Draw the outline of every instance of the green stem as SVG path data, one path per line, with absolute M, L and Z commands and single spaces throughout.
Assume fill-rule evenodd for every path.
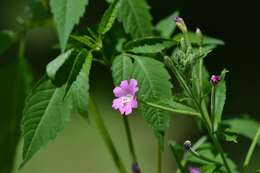
M 254 138 L 247 153 L 246 157 L 243 164 L 243 172 L 246 172 L 248 166 L 251 159 L 257 143 L 260 137 L 260 126 L 259 126 Z
M 213 130 L 214 132 L 216 130 L 215 127 L 216 129 L 215 124 L 215 86 L 213 85 L 211 89 L 211 119 Z
M 89 103 L 89 110 L 93 117 L 96 123 L 98 128 L 100 131 L 102 137 L 109 151 L 109 152 L 113 158 L 113 160 L 116 165 L 116 166 L 120 173 L 127 173 L 127 172 L 124 166 L 122 161 L 119 156 L 113 143 L 111 137 L 108 132 L 99 111 L 98 110 L 96 105 L 93 99 L 90 96 Z
M 158 154 L 157 152 L 157 173 L 161 173 L 162 171 L 162 149 L 161 144 L 162 143 L 158 142 L 158 144 L 157 148 L 158 146 L 157 150 Z
M 25 36 L 21 36 L 23 37 L 20 39 L 18 51 L 18 58 L 20 61 L 24 59 L 24 56 L 26 44 L 26 40 Z
M 193 149 L 191 148 L 190 150 L 191 154 L 200 159 L 204 160 L 208 162 L 215 163 L 217 165 L 221 165 L 223 164 L 219 162 L 211 159 L 205 156 L 200 154 Z
M 170 148 L 173 154 L 178 167 L 177 171 L 176 172 L 186 173 L 185 167 L 183 166 L 187 163 L 185 161 L 183 165 L 182 160 L 179 156 L 178 153 L 175 148 L 175 143 L 173 142 L 170 143 Z
M 130 152 L 131 154 L 132 160 L 132 164 L 137 164 L 137 165 L 139 168 L 140 169 L 139 165 L 137 161 L 136 152 L 135 154 L 134 146 L 131 133 L 130 127 L 128 119 L 128 117 L 123 117 L 124 124 L 126 132 L 127 138 L 128 143 Z M 141 171 L 139 172 L 141 173 Z
M 174 66 L 171 61 L 171 69 L 174 74 L 175 72 L 175 75 L 177 79 L 181 85 L 188 95 L 192 98 L 195 105 L 201 114 L 203 122 L 207 129 L 208 133 L 212 140 L 214 145 L 220 154 L 224 164 L 226 168 L 228 173 L 231 173 L 229 166 L 225 157 L 224 152 L 217 137 L 212 133 L 212 124 L 210 120 L 207 108 L 205 101 L 200 102 L 203 104 L 201 104 L 199 103 L 193 94 L 193 93 L 189 86 L 184 79 L 182 75 L 175 66 Z

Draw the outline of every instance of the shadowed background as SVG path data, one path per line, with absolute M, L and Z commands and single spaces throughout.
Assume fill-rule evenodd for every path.
M 258 99 L 260 95 L 258 91 L 260 87 L 259 74 L 260 76 L 259 63 L 259 42 L 258 44 L 259 33 L 257 1 L 252 0 L 247 2 L 230 0 L 209 1 L 205 0 L 194 1 L 176 0 L 166 0 L 162 1 L 154 0 L 149 0 L 154 23 L 178 9 L 188 25 L 194 31 L 198 26 L 204 34 L 216 37 L 224 40 L 226 45 L 215 50 L 206 60 L 206 64 L 210 72 L 216 74 L 226 67 L 230 72 L 227 79 L 228 83 L 228 96 L 225 111 L 225 118 L 244 113 L 248 113 L 256 119 L 260 120 L 259 115 L 259 104 Z M 24 173 L 31 173 L 35 172 L 40 173 L 68 173 L 72 172 L 79 173 L 88 172 L 93 173 L 116 172 L 112 161 L 93 123 L 87 123 L 77 116 L 72 116 L 72 121 L 68 124 L 63 132 L 58 135 L 57 139 L 38 153 L 21 172 Z M 97 102 L 102 114 L 122 157 L 126 164 L 130 165 L 127 144 L 120 115 L 111 109 L 112 93 L 112 82 L 109 70 L 99 65 L 94 65 L 92 70 L 91 83 L 91 89 L 95 96 Z M 34 73 L 37 79 L 44 73 L 46 64 L 59 53 L 51 47 L 57 42 L 57 37 L 55 31 L 49 28 L 38 28 L 29 32 L 29 42 L 26 50 L 26 57 L 33 69 Z M 144 172 L 155 173 L 156 153 L 156 142 L 151 130 L 143 121 L 142 117 L 137 113 L 129 118 L 130 119 L 139 160 Z M 22 14 L 24 9 L 25 0 L 2 0 L 0 8 L 0 29 L 13 29 L 17 26 L 15 25 L 16 17 Z M 191 119 L 182 117 L 173 117 L 172 126 L 169 132 L 169 138 L 182 142 L 186 139 L 196 139 L 198 136 L 194 122 Z M 104 0 L 90 0 L 90 4 L 87 8 L 84 18 L 81 19 L 81 24 L 76 28 L 82 28 L 88 25 L 98 22 L 104 11 L 107 6 Z M 12 92 L 12 88 L 15 87 L 15 81 L 12 78 L 8 84 L 1 84 L 1 104 L 0 116 L 9 116 L 4 112 L 13 109 L 9 106 L 11 102 L 8 97 Z M 245 154 L 246 149 L 249 145 L 249 141 L 239 138 L 239 145 L 227 144 L 224 146 L 233 158 L 241 163 Z M 17 47 L 15 44 L 5 55 L 0 57 L 0 74 L 7 65 L 14 63 L 16 57 Z M 164 160 L 164 172 L 173 172 L 175 166 L 173 157 L 166 150 Z M 19 162 L 20 157 L 18 153 L 17 162 Z M 260 153 L 258 148 L 256 155 Z M 256 164 L 258 161 L 254 158 Z

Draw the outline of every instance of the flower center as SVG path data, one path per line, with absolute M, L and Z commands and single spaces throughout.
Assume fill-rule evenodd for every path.
M 133 100 L 133 95 L 129 94 L 125 96 L 122 96 L 121 98 L 121 102 L 124 104 L 131 102 L 132 98 Z

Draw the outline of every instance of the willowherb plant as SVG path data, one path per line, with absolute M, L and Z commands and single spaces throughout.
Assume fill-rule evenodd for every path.
M 55 24 L 59 38 L 61 53 L 46 66 L 46 74 L 32 89 L 26 98 L 21 123 L 21 129 L 23 142 L 23 160 L 21 168 L 45 145 L 61 131 L 69 120 L 72 113 L 78 114 L 87 119 L 90 115 L 94 119 L 114 162 L 119 172 L 124 173 L 131 169 L 133 173 L 142 173 L 134 148 L 128 118 L 135 109 L 139 110 L 146 122 L 152 129 L 158 141 L 158 159 L 157 172 L 161 173 L 162 153 L 164 147 L 170 147 L 178 167 L 176 172 L 185 173 L 234 173 L 238 172 L 237 166 L 228 156 L 223 149 L 221 144 L 221 140 L 237 143 L 237 136 L 241 135 L 253 140 L 245 159 L 242 170 L 246 172 L 255 147 L 260 144 L 260 123 L 247 118 L 221 119 L 226 99 L 226 85 L 225 78 L 228 71 L 224 69 L 219 75 L 210 75 L 203 62 L 205 57 L 218 46 L 225 44 L 221 40 L 206 36 L 198 29 L 194 32 L 190 31 L 182 18 L 178 16 L 180 12 L 175 12 L 154 26 L 150 23 L 152 18 L 149 12 L 149 7 L 145 0 L 115 0 L 111 2 L 97 26 L 92 26 L 81 32 L 71 33 L 74 26 L 83 14 L 89 0 L 51 0 L 49 1 L 32 1 L 29 5 L 30 15 L 21 21 L 21 30 L 14 32 L 1 32 L 7 39 L 6 46 L 1 53 L 13 42 L 19 41 L 19 65 L 22 83 L 26 84 L 23 89 L 27 89 L 30 84 L 28 68 L 24 55 L 27 33 L 31 28 L 43 26 L 53 20 Z M 124 123 L 132 161 L 131 168 L 126 168 L 120 157 L 100 114 L 94 99 L 89 91 L 89 76 L 92 63 L 99 63 L 111 69 L 113 80 L 115 87 L 113 91 L 115 98 L 111 104 L 113 109 L 118 110 Z M 174 124 L 170 117 L 177 114 L 191 116 L 199 124 L 201 131 L 207 134 L 196 141 L 192 142 L 187 139 L 182 146 L 173 140 L 165 142 L 165 135 L 170 124 Z M 178 92 L 173 89 L 172 80 L 179 88 Z M 43 16 L 39 17 L 35 10 L 41 10 Z M 179 28 L 180 32 L 176 34 L 176 28 Z M 248 128 L 253 133 L 247 133 Z

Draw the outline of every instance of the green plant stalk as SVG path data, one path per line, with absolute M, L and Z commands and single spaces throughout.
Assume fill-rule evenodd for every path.
M 157 173 L 161 173 L 162 171 L 162 154 L 163 150 L 162 152 L 162 147 L 160 142 L 158 142 L 157 151 Z
M 254 151 L 258 141 L 260 137 L 260 124 L 258 128 L 258 129 L 252 142 L 245 158 L 243 165 L 243 172 L 246 172 L 248 166 L 252 157 Z
M 173 154 L 178 167 L 177 171 L 176 172 L 186 173 L 186 171 L 183 165 L 185 165 L 186 162 L 183 164 L 181 160 L 181 158 L 179 158 L 179 157 L 176 150 L 175 151 L 174 147 L 172 143 L 170 143 L 170 148 Z
M 140 170 L 140 167 L 137 161 L 136 152 L 135 154 L 134 146 L 131 133 L 130 127 L 128 119 L 128 117 L 123 117 L 124 127 L 125 127 L 126 133 L 128 144 L 132 159 L 132 164 L 137 164 Z
M 209 135 L 212 140 L 214 145 L 220 154 L 224 164 L 228 173 L 231 173 L 229 166 L 225 157 L 224 152 L 221 145 L 220 144 L 217 137 L 212 133 L 212 124 L 210 120 L 206 106 L 206 104 L 204 104 L 200 105 L 194 96 L 191 89 L 190 88 L 185 81 L 182 76 L 173 64 L 171 64 L 171 69 L 173 73 L 175 73 L 177 79 L 183 88 L 191 98 L 192 98 L 195 105 L 200 112 L 203 119 L 203 122 L 207 129 Z
M 215 126 L 215 86 L 213 85 L 211 89 L 211 119 L 213 131 L 217 130 Z
M 211 159 L 205 156 L 200 154 L 193 149 L 192 148 L 189 150 L 191 154 L 200 159 L 204 160 L 208 162 L 215 163 L 217 165 L 221 165 L 223 164 L 219 162 Z
M 100 131 L 102 137 L 105 143 L 107 148 L 108 148 L 110 154 L 113 158 L 113 160 L 116 166 L 120 173 L 127 173 L 127 172 L 120 157 L 119 156 L 114 145 L 110 135 L 109 136 L 108 130 L 107 130 L 102 118 L 93 99 L 90 96 L 89 103 L 89 110 L 93 117 L 96 123 L 98 128 Z
M 18 51 L 18 57 L 19 61 L 22 61 L 24 58 L 26 44 L 26 40 L 25 36 L 21 36 L 23 37 L 20 39 Z

